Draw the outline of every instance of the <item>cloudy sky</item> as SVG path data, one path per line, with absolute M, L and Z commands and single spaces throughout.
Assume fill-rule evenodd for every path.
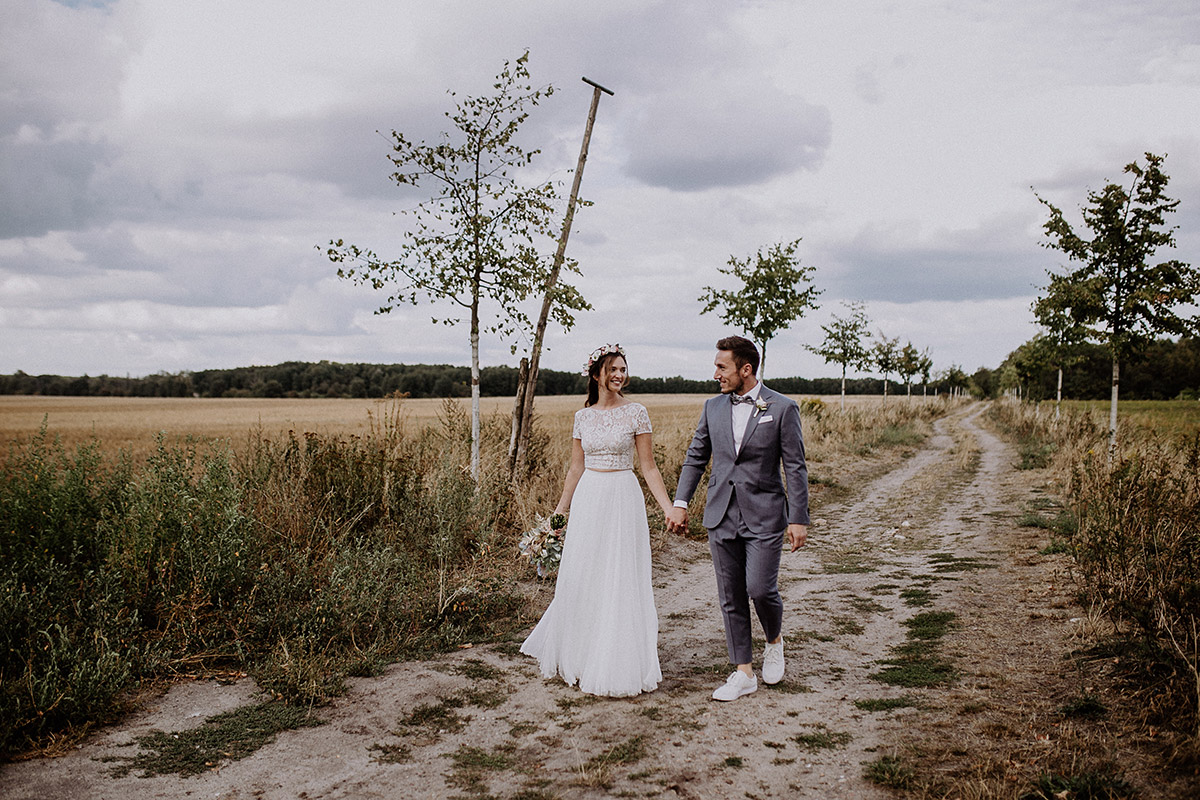
M 423 305 L 374 316 L 384 296 L 341 280 L 318 247 L 339 237 L 389 257 L 396 253 L 414 196 L 389 181 L 389 131 L 431 141 L 445 128 L 449 95 L 485 94 L 504 63 L 529 49 L 533 81 L 557 90 L 532 116 L 525 133 L 542 149 L 530 177 L 570 183 L 591 95 L 583 75 L 614 89 L 601 103 L 582 191 L 595 205 L 579 211 L 568 249 L 584 271 L 578 285 L 594 306 L 569 334 L 553 329 L 543 366 L 572 371 L 598 343 L 621 341 L 636 375 L 708 377 L 714 340 L 729 331 L 696 300 L 706 285 L 731 288 L 717 269 L 777 242 L 802 238 L 797 255 L 815 271 L 821 306 L 771 342 L 768 375 L 834 376 L 838 369 L 803 350 L 844 301 L 864 301 L 874 329 L 929 350 L 937 368 L 994 366 L 1035 332 L 1029 307 L 1059 255 L 1040 246 L 1044 212 L 1033 191 L 1071 212 L 1146 150 L 1165 155 L 1170 195 L 1181 200 L 1176 258 L 1200 264 L 1200 6 L 1193 0 L 916 0 L 839 3 L 779 0 L 557 2 L 553 0 L 350 0 L 334 3 L 311 0 L 0 0 L 0 372 L 132 375 L 303 360 L 468 364 L 468 329 L 430 324 L 444 309 Z M 484 364 L 516 364 L 505 342 L 485 342 Z

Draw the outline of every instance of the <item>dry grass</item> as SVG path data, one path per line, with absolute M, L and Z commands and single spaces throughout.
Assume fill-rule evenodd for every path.
M 437 422 L 446 401 L 469 413 L 470 400 L 406 399 L 401 401 L 370 399 L 281 399 L 137 398 L 0 396 L 0 441 L 26 440 L 45 423 L 52 436 L 60 437 L 68 451 L 95 438 L 108 451 L 127 450 L 136 460 L 154 451 L 158 434 L 165 434 L 167 441 L 226 439 L 237 448 L 252 435 L 272 438 L 293 431 L 297 434 L 308 432 L 339 436 L 364 435 L 385 416 L 398 408 L 403 425 L 417 429 Z M 661 445 L 675 445 L 671 432 L 680 430 L 688 437 L 707 395 L 647 395 L 632 397 L 650 410 Z M 573 412 L 582 406 L 582 396 L 544 396 L 536 402 L 541 425 L 552 443 L 568 444 Z M 484 417 L 509 418 L 513 398 L 481 398 L 481 410 Z M 860 408 L 878 403 L 880 398 L 869 396 L 848 397 L 848 409 Z

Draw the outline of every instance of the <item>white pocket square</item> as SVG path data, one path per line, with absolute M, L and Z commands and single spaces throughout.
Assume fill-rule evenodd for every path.
M 762 424 L 773 420 L 773 416 L 768 415 L 759 419 L 758 424 Z

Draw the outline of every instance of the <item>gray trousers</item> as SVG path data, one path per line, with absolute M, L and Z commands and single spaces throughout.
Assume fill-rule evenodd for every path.
M 778 574 L 785 531 L 762 535 L 751 532 L 743 522 L 736 495 L 731 500 L 726 515 L 718 526 L 709 530 L 708 537 L 725 629 L 729 659 L 732 664 L 753 663 L 750 605 L 752 601 L 768 642 L 781 634 L 783 605 L 778 589 Z

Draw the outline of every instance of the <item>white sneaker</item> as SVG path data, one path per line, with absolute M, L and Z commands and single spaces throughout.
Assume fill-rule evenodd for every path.
M 762 671 L 764 682 L 769 685 L 777 684 L 783 679 L 785 668 L 785 663 L 782 636 L 776 644 L 766 643 Z
M 714 700 L 723 701 L 731 701 L 748 694 L 755 692 L 757 688 L 757 679 L 752 675 L 747 675 L 740 670 L 735 669 L 724 684 L 716 689 L 712 696 Z

